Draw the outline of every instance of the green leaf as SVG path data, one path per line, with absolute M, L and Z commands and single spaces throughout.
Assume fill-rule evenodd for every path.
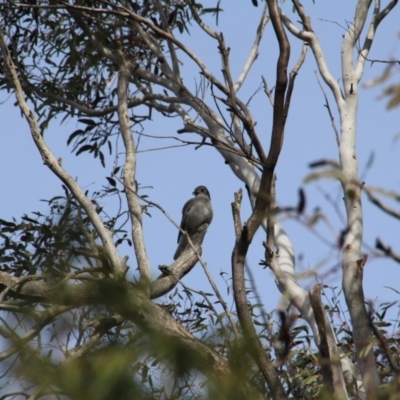
M 67 145 L 71 145 L 70 144 L 74 139 L 75 138 L 80 135 L 86 133 L 83 130 L 79 129 L 75 131 L 69 136 L 69 137 L 67 141 Z
M 95 149 L 96 148 L 92 145 L 83 145 L 85 146 L 80 147 L 78 151 L 76 152 L 76 156 L 77 156 L 82 153 L 86 151 L 88 151 L 93 152 Z
M 116 180 L 110 177 L 106 177 L 106 178 L 111 186 L 116 187 Z
M 87 125 L 94 126 L 96 125 L 96 122 L 94 120 L 90 119 L 82 118 L 83 119 L 78 119 L 78 121 Z

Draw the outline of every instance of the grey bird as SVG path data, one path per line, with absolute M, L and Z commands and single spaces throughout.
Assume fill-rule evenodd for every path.
M 186 231 L 191 239 L 203 224 L 210 224 L 213 217 L 213 213 L 210 194 L 208 190 L 205 186 L 197 186 L 193 193 L 195 197 L 187 201 L 184 206 L 182 212 L 182 219 L 180 227 L 182 230 Z M 184 251 L 188 243 L 187 237 L 179 230 L 178 239 L 178 246 L 174 256 L 175 261 Z

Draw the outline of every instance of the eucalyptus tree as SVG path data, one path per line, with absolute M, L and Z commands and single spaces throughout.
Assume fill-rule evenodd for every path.
M 223 13 L 219 2 L 208 8 L 194 1 L 93 1 L 87 2 L 1 3 L 1 90 L 13 93 L 45 165 L 61 180 L 66 195 L 49 200 L 53 215 L 24 216 L 20 222 L 2 220 L 1 308 L 8 319 L 1 332 L 8 340 L 0 359 L 11 361 L 5 376 L 19 376 L 22 395 L 33 398 L 50 395 L 105 398 L 148 397 L 309 398 L 326 394 L 338 398 L 377 398 L 380 381 L 374 348 L 374 330 L 363 294 L 363 268 L 366 261 L 362 254 L 363 216 L 356 147 L 358 87 L 378 27 L 398 2 L 391 0 L 383 9 L 378 1 L 359 0 L 355 6 L 355 14 L 344 35 L 341 50 L 342 82 L 334 78 L 306 11 L 298 0 L 291 1 L 300 23 L 295 23 L 275 0 L 262 3 L 249 55 L 237 79 L 233 79 L 231 50 L 217 24 Z M 304 209 L 304 192 L 300 192 L 297 206 L 284 211 L 276 206 L 275 170 L 279 162 L 296 77 L 301 70 L 309 48 L 326 87 L 332 92 L 340 118 L 337 139 L 339 161 L 323 172 L 340 181 L 347 215 L 341 242 L 343 289 L 352 325 L 354 353 L 343 352 L 321 302 L 319 285 L 308 293 L 297 280 L 293 243 L 278 221 L 284 212 L 300 215 Z M 201 246 L 208 227 L 206 223 L 189 241 L 185 251 L 170 265 L 161 266 L 156 279 L 150 264 L 143 231 L 145 213 L 153 206 L 169 217 L 167 211 L 144 195 L 137 181 L 137 127 L 150 123 L 155 113 L 163 118 L 178 117 L 183 125 L 178 134 L 194 133 L 201 140 L 193 145 L 213 147 L 246 188 L 253 212 L 243 222 L 240 209 L 243 193 L 238 191 L 232 204 L 235 236 L 232 253 L 232 286 L 235 312 L 231 312 L 201 258 Z M 246 256 L 258 229 L 265 229 L 265 258 L 262 263 L 273 271 L 279 290 L 310 327 L 319 358 L 318 366 L 310 348 L 307 356 L 289 356 L 293 338 L 291 317 L 282 312 L 278 333 L 269 328 L 268 314 L 250 303 L 245 272 Z M 52 152 L 46 142 L 46 133 L 58 117 L 77 119 L 86 128 L 73 131 L 67 141 L 77 155 L 89 153 L 106 164 L 105 148 L 117 158 L 111 175 L 106 178 L 110 187 L 89 196 Z M 278 49 L 274 90 L 263 87 L 274 108 L 269 135 L 257 125 L 247 101 L 238 95 L 264 45 L 261 41 L 268 25 L 274 32 Z M 202 289 L 197 291 L 202 301 L 193 301 L 193 292 L 180 281 L 199 262 L 203 265 L 222 308 L 219 312 Z M 212 40 L 221 57 L 214 65 L 207 65 L 190 46 L 190 33 L 195 27 Z M 117 248 L 123 242 L 132 245 L 138 272 L 135 282 L 127 277 L 128 261 Z M 117 194 L 124 210 L 110 216 L 97 199 Z M 392 370 L 384 378 L 396 391 L 397 371 L 381 339 L 382 352 Z M 192 325 L 188 325 L 180 306 L 181 294 L 174 288 L 182 283 Z M 187 84 L 183 71 L 188 63 L 202 79 Z M 199 334 L 197 330 L 208 317 L 210 332 Z M 167 293 L 170 297 L 162 307 L 154 301 Z M 117 141 L 123 141 L 123 153 L 114 151 Z M 296 48 L 298 59 L 291 61 L 291 46 Z M 57 354 L 46 352 L 57 340 Z M 157 373 L 153 379 L 148 370 L 156 365 Z M 218 334 L 210 334 L 212 323 L 218 327 Z M 50 325 L 50 338 L 43 330 Z M 307 372 L 312 379 L 305 385 Z M 264 147 L 265 136 L 271 141 Z

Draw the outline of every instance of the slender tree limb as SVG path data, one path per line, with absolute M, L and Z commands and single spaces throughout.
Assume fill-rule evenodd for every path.
M 349 399 L 348 398 L 346 387 L 340 362 L 340 353 L 337 347 L 335 335 L 326 315 L 321 299 L 321 292 L 322 288 L 319 284 L 314 286 L 309 292 L 310 303 L 313 309 L 319 332 L 320 341 L 319 346 L 320 362 L 325 389 L 327 394 L 332 395 L 334 399 L 341 400 Z
M 235 201 L 232 205 L 235 229 L 237 235 L 235 244 L 232 255 L 232 266 L 233 288 L 235 303 L 239 321 L 243 332 L 246 347 L 260 369 L 264 376 L 270 391 L 271 396 L 275 399 L 288 399 L 282 386 L 275 368 L 270 357 L 266 352 L 261 343 L 254 328 L 253 323 L 248 308 L 246 292 L 244 272 L 245 256 L 248 247 L 248 243 L 243 243 L 243 233 L 246 229 L 246 226 L 239 230 L 240 216 L 240 211 L 241 193 L 235 194 Z
M 290 52 L 290 47 L 280 18 L 276 1 L 272 0 L 267 0 L 271 20 L 278 40 L 280 51 L 277 66 L 277 74 L 271 142 L 268 156 L 264 163 L 260 185 L 256 195 L 254 210 L 247 223 L 243 228 L 239 237 L 237 237 L 232 256 L 232 267 L 234 296 L 238 317 L 250 352 L 263 374 L 273 397 L 277 399 L 283 399 L 287 398 L 279 380 L 276 370 L 268 356 L 263 349 L 255 330 L 252 321 L 247 305 L 244 274 L 245 259 L 249 246 L 256 231 L 267 213 L 271 212 L 271 193 L 272 181 L 275 167 L 278 160 L 283 140 L 284 126 L 287 118 L 284 112 L 285 94 L 287 86 L 287 69 Z
M 332 127 L 334 131 L 337 145 L 339 148 L 340 142 L 339 133 L 335 123 L 334 117 L 330 106 L 328 98 L 324 89 L 318 77 L 317 72 L 315 72 L 316 78 L 319 85 L 323 94 L 325 101 L 325 106 L 327 109 L 330 119 Z
M 243 228 L 241 219 L 240 210 L 242 200 L 243 196 L 243 192 L 240 188 L 234 195 L 234 201 L 235 202 L 231 203 L 233 217 L 235 233 L 236 238 L 239 239 Z
M 166 294 L 172 290 L 180 281 L 183 277 L 191 271 L 198 261 L 198 255 L 201 255 L 202 252 L 200 247 L 196 253 L 193 251 L 184 251 L 181 258 L 180 256 L 170 267 L 162 266 L 158 267 L 163 273 L 155 280 L 151 284 L 150 299 L 156 299 Z M 196 240 L 193 244 L 196 245 Z
M 303 43 L 302 50 L 298 60 L 289 75 L 289 82 L 285 100 L 284 114 L 288 115 L 289 111 L 290 103 L 296 77 L 305 60 L 308 48 L 308 45 L 305 43 Z
M 264 92 L 267 96 L 269 100 L 272 107 L 274 106 L 274 102 L 272 94 L 274 89 L 275 88 L 269 89 L 268 84 L 264 76 L 262 76 L 262 80 L 263 84 Z
M 137 76 L 148 82 L 158 85 L 159 85 L 175 93 L 179 91 L 179 88 L 175 83 L 173 79 L 169 79 L 158 75 L 156 75 L 145 69 L 138 66 L 137 65 L 134 71 L 135 76 Z M 181 103 L 185 103 L 185 99 L 181 98 Z
M 355 45 L 361 34 L 361 32 L 365 24 L 369 8 L 371 4 L 372 0 L 358 0 L 355 15 L 353 20 L 344 36 L 342 44 L 342 76 L 344 87 L 345 98 L 348 99 L 348 96 L 354 94 L 356 90 L 356 86 L 360 79 L 363 71 L 363 67 L 360 63 L 360 67 L 356 73 L 353 64 L 353 53 Z
M 0 328 L 0 334 L 5 337 L 7 337 L 12 340 L 14 344 L 6 350 L 0 353 L 0 362 L 8 358 L 17 352 L 28 342 L 37 336 L 45 326 L 53 322 L 55 317 L 65 312 L 70 310 L 75 307 L 69 306 L 63 306 L 57 305 L 47 309 L 39 314 L 38 320 L 34 326 L 25 333 L 22 337 L 18 337 L 14 331 L 11 336 L 8 331 L 3 328 Z
M 228 308 L 227 304 L 221 295 L 212 277 L 206 264 L 199 257 L 199 260 L 201 264 L 209 282 L 221 305 L 222 306 L 229 321 L 231 325 L 233 333 L 234 333 L 235 337 L 239 338 L 239 334 L 236 328 L 236 325 Z
M 223 67 L 222 72 L 224 77 L 225 83 L 228 89 L 228 97 L 230 100 L 232 107 L 235 107 L 236 103 L 236 99 L 234 87 L 230 69 L 229 57 L 230 49 L 226 47 L 225 40 L 223 34 L 219 33 L 217 37 L 219 45 L 219 50 L 221 54 L 222 58 L 222 63 Z
M 75 348 L 68 352 L 68 357 L 65 363 L 68 363 L 83 356 L 85 354 L 89 353 L 98 343 L 105 334 L 112 328 L 120 325 L 124 322 L 124 318 L 119 315 L 115 315 L 108 318 L 102 318 L 89 323 L 88 326 L 94 328 L 94 332 L 86 342 L 81 346 Z
M 325 82 L 331 90 L 339 107 L 343 106 L 343 97 L 341 93 L 340 87 L 336 79 L 332 75 L 327 64 L 322 48 L 317 37 L 313 31 L 300 31 L 284 13 L 280 10 L 283 22 L 288 30 L 295 36 L 309 44 L 314 54 L 315 59 L 322 77 Z M 294 4 L 298 13 L 301 18 L 303 25 L 309 25 L 309 23 L 300 3 L 297 0 Z
M 370 188 L 365 187 L 363 188 L 368 197 L 368 199 L 382 211 L 394 218 L 396 219 L 400 219 L 400 212 L 392 208 L 385 204 L 375 196 L 372 192 Z
M 348 39 L 344 38 L 345 41 L 349 41 L 349 44 L 354 48 L 356 44 L 360 37 L 362 31 L 364 27 L 372 1 L 373 0 L 358 0 L 356 7 L 355 15 L 353 19 L 353 22 L 349 24 L 349 28 L 346 34 L 348 35 Z M 380 2 L 380 0 L 377 1 Z
M 117 56 L 120 68 L 117 87 L 119 124 L 126 152 L 123 180 L 131 219 L 132 229 L 132 237 L 135 249 L 135 253 L 141 279 L 148 285 L 151 280 L 151 268 L 147 254 L 145 244 L 142 223 L 142 210 L 137 196 L 134 194 L 136 182 L 136 149 L 131 131 L 127 105 L 128 101 L 127 95 L 129 79 L 132 70 L 132 66 L 125 60 L 121 52 Z
M 267 241 L 266 245 L 268 249 L 267 255 L 270 256 L 275 246 L 275 234 L 276 214 L 276 176 L 275 173 L 271 182 L 270 195 L 270 211 L 267 215 Z M 268 258 L 266 258 L 268 264 Z M 276 277 L 278 278 L 278 274 Z
M 84 114 L 91 117 L 100 117 L 111 114 L 117 111 L 118 105 L 106 107 L 99 109 L 93 109 L 77 102 L 58 95 L 43 92 L 37 87 L 29 84 L 29 88 L 24 85 L 24 89 L 27 91 L 31 90 L 38 94 L 38 96 L 62 103 L 70 106 Z M 134 99 L 129 99 L 127 106 L 129 109 L 158 100 L 163 102 L 173 104 L 181 101 L 176 97 L 167 96 L 160 94 L 148 94 Z
M 274 175 L 271 186 L 270 195 L 271 200 L 270 211 L 267 215 L 267 241 L 263 243 L 265 250 L 265 260 L 262 264 L 269 266 L 275 275 L 277 287 L 285 298 L 300 312 L 302 317 L 308 322 L 314 334 L 314 341 L 319 344 L 319 336 L 314 315 L 310 306 L 309 297 L 308 293 L 298 285 L 295 274 L 295 254 L 293 246 L 288 236 L 279 223 L 276 217 L 276 213 L 277 209 L 275 203 L 276 189 L 275 184 L 276 180 L 276 176 Z
M 367 58 L 373 42 L 379 22 L 378 21 L 378 17 L 380 9 L 380 0 L 375 0 L 375 3 L 372 20 L 371 20 L 367 34 L 365 38 L 363 47 L 359 53 L 358 59 L 356 65 L 355 71 L 355 75 L 359 83 L 364 71 L 364 65 Z
M 201 18 L 197 12 L 196 8 L 196 4 L 195 0 L 190 0 L 189 5 L 193 15 L 194 19 L 201 29 L 212 38 L 217 40 L 217 33 L 214 31 L 206 24 L 204 22 Z
M 246 79 L 251 68 L 258 56 L 258 52 L 261 40 L 266 26 L 270 18 L 267 12 L 268 7 L 267 3 L 265 3 L 261 16 L 259 24 L 257 28 L 256 34 L 250 53 L 249 57 L 248 57 L 244 66 L 239 76 L 234 85 L 234 93 L 238 92 Z
M 273 177 L 273 173 L 279 157 L 283 142 L 284 129 L 287 117 L 284 106 L 285 100 L 285 95 L 288 81 L 287 74 L 287 70 L 290 54 L 290 47 L 279 13 L 277 2 L 273 0 L 267 0 L 269 10 L 271 19 L 278 42 L 280 51 L 277 65 L 275 93 L 274 100 L 273 124 L 270 147 L 265 167 L 268 171 L 264 176 L 270 175 L 266 180 L 269 183 L 263 187 L 270 192 Z M 262 187 L 264 182 L 261 182 Z
M 375 247 L 380 250 L 387 256 L 391 258 L 398 263 L 400 263 L 400 253 L 397 253 L 392 250 L 390 246 L 386 245 L 382 242 L 380 238 L 377 238 L 376 240 Z
M 254 147 L 261 163 L 266 163 L 266 156 L 261 142 L 256 132 L 254 120 L 248 107 L 242 102 L 237 98 L 235 98 L 235 103 L 234 105 L 226 100 L 220 99 L 222 102 L 226 103 L 229 108 L 229 110 L 233 116 L 240 120 L 250 139 L 251 146 Z M 244 144 L 243 136 L 241 131 L 239 135 L 235 136 L 235 139 L 239 145 L 240 144 L 243 151 L 246 154 L 245 150 L 248 145 Z
M 157 58 L 161 61 L 158 64 L 160 68 L 163 72 L 169 81 L 177 83 L 180 77 L 176 78 L 163 53 L 157 41 L 148 33 L 144 30 L 139 21 L 133 18 L 133 25 L 145 42 L 148 47 L 156 58 Z M 168 33 L 169 37 L 175 37 L 170 33 Z M 168 42 L 173 46 L 173 42 L 169 41 Z M 163 32 L 165 31 L 159 29 Z
M 225 83 L 228 89 L 228 96 L 231 107 L 235 108 L 236 104 L 236 97 L 232 78 L 230 69 L 229 58 L 230 48 L 227 48 L 226 46 L 224 37 L 222 33 L 217 34 L 217 38 L 219 45 L 219 50 L 221 54 L 222 60 L 222 66 L 223 64 L 222 72 L 224 77 Z
M 167 41 L 170 54 L 172 63 L 172 70 L 173 76 L 176 81 L 180 78 L 180 74 L 179 61 L 173 44 L 171 41 Z M 173 34 L 172 33 L 169 27 L 167 18 L 166 17 L 164 10 L 160 2 L 160 0 L 156 0 L 156 4 L 157 10 L 161 18 L 162 24 L 162 26 L 165 32 L 167 32 L 171 35 Z

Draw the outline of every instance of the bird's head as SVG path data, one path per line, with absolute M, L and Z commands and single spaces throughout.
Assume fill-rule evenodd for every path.
M 211 199 L 210 194 L 208 190 L 205 186 L 199 186 L 197 187 L 196 187 L 193 193 L 196 196 L 200 195 L 198 194 L 203 194 L 207 196 L 207 197 Z

